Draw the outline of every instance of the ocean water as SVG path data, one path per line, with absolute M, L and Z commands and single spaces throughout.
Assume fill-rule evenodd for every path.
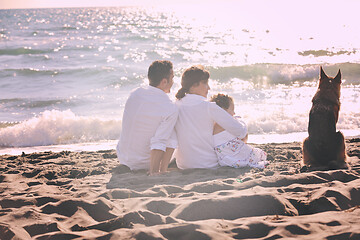
M 357 2 L 345 1 L 342 6 L 328 5 L 322 11 L 325 17 L 313 5 L 306 8 L 310 12 L 306 17 L 302 17 L 301 5 L 281 6 L 289 10 L 280 15 L 277 6 L 265 6 L 258 11 L 255 5 L 239 4 L 232 7 L 207 6 L 206 11 L 200 5 L 189 8 L 182 6 L 163 8 L 146 8 L 136 7 L 0 10 L 0 154 L 50 150 L 113 149 L 121 131 L 121 119 L 125 102 L 131 90 L 137 87 L 147 85 L 147 68 L 154 60 L 161 59 L 171 60 L 174 64 L 175 80 L 171 95 L 172 99 L 179 88 L 181 75 L 184 69 L 194 64 L 202 64 L 211 72 L 210 95 L 221 92 L 234 96 L 236 114 L 241 116 L 248 125 L 251 143 L 301 141 L 306 135 L 311 99 L 317 88 L 320 65 L 329 76 L 335 76 L 338 70 L 342 71 L 341 111 L 337 127 L 348 137 L 360 135 L 360 40 L 359 15 L 355 13 Z M 338 12 L 328 17 L 330 9 Z

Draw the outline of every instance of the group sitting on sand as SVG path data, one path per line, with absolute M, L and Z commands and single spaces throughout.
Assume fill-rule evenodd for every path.
M 193 66 L 185 70 L 181 79 L 181 86 L 176 95 L 177 100 L 174 104 L 167 95 L 172 87 L 174 78 L 173 65 L 170 61 L 154 61 L 148 69 L 149 86 L 138 88 L 131 93 L 125 105 L 122 124 L 122 132 L 117 147 L 117 155 L 120 163 L 127 166 L 132 170 L 147 169 L 150 175 L 155 175 L 167 171 L 169 163 L 175 150 L 176 165 L 181 169 L 196 168 L 216 168 L 220 166 L 228 166 L 237 168 L 247 166 L 259 168 L 264 168 L 268 163 L 266 159 L 266 153 L 259 148 L 255 148 L 247 144 L 248 133 L 246 124 L 234 116 L 234 101 L 229 95 L 219 94 L 211 97 L 209 102 L 207 98 L 209 88 L 208 81 L 211 74 L 200 65 Z

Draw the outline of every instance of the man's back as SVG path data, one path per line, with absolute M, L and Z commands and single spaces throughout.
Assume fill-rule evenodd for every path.
M 117 148 L 117 153 L 120 163 L 129 166 L 132 170 L 141 169 L 149 169 L 150 165 L 150 149 L 156 149 L 165 150 L 167 141 L 171 133 L 177 118 L 177 108 L 171 101 L 165 92 L 155 87 L 150 86 L 143 88 L 139 88 L 132 92 L 126 103 L 124 111 L 121 136 Z

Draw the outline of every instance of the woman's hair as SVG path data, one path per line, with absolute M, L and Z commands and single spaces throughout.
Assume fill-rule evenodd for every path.
M 214 102 L 220 107 L 226 110 L 229 108 L 231 103 L 233 103 L 233 98 L 228 95 L 223 94 L 219 93 L 211 97 L 210 101 L 213 102 Z
M 210 76 L 209 72 L 207 70 L 206 71 L 202 65 L 197 65 L 189 68 L 185 70 L 182 76 L 181 82 L 181 86 L 182 86 L 178 91 L 176 95 L 177 100 L 178 99 L 182 99 L 189 91 L 192 86 L 195 85 L 199 84 L 201 81 L 205 81 L 207 83 Z

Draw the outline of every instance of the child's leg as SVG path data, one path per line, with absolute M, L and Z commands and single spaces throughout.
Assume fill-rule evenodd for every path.
M 258 148 L 253 148 L 252 153 L 251 151 L 249 162 L 249 166 L 259 168 L 263 168 L 267 165 L 270 164 L 268 163 L 270 162 L 266 161 L 267 157 L 266 153 L 262 150 Z

